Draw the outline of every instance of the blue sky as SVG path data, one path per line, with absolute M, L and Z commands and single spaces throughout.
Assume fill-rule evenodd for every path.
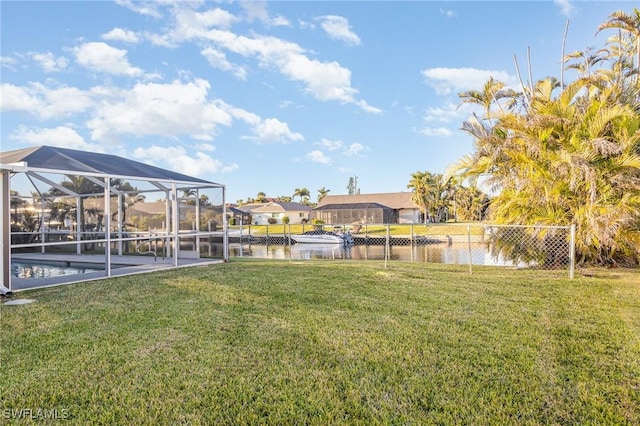
M 51 145 L 120 155 L 227 185 L 227 200 L 232 202 L 264 192 L 270 197 L 292 195 L 296 188 L 309 188 L 313 202 L 322 186 L 333 195 L 346 194 L 349 177 L 357 176 L 361 193 L 404 191 L 413 171 L 441 173 L 451 164 L 472 151 L 473 141 L 458 129 L 473 110 L 469 105 L 459 106 L 458 92 L 480 88 L 490 75 L 517 87 L 514 55 L 527 82 L 527 49 L 530 53 L 533 80 L 560 73 L 562 40 L 566 22 L 570 21 L 565 53 L 602 46 L 608 33 L 596 34 L 597 26 L 616 10 L 632 11 L 634 2 L 518 1 L 367 1 L 188 2 L 167 0 L 152 2 L 120 1 L 1 1 L 1 150 L 5 151 L 37 145 Z

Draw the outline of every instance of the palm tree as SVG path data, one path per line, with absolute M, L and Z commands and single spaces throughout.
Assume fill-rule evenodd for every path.
M 266 199 L 266 193 L 264 192 L 258 192 L 256 197 L 256 201 L 260 203 L 264 203 Z
M 597 50 L 593 47 L 589 47 L 584 51 L 577 51 L 565 56 L 564 62 L 569 64 L 565 67 L 568 69 L 574 69 L 587 78 L 591 76 L 593 66 L 605 60 L 606 49 L 601 49 Z
M 300 198 L 300 202 L 302 202 L 303 197 L 309 197 L 310 195 L 310 191 L 306 188 L 296 188 L 293 194 L 293 198 L 294 200 L 296 196 L 299 196 Z
M 86 225 L 86 215 L 97 216 L 100 211 L 96 208 L 84 208 L 84 202 L 85 198 L 100 196 L 104 193 L 104 188 L 95 182 L 83 176 L 67 175 L 59 184 L 65 188 L 77 196 L 78 204 L 76 207 L 80 214 L 80 223 L 78 223 L 78 229 L 81 234 L 84 232 Z M 68 196 L 69 194 L 58 188 L 50 188 L 48 194 L 56 196 Z M 56 209 L 61 212 L 67 211 L 65 215 L 73 209 L 61 208 Z
M 318 193 L 317 201 L 319 202 L 331 191 L 323 187 L 322 188 L 317 190 L 319 194 Z
M 636 8 L 633 9 L 633 14 L 628 14 L 622 11 L 617 11 L 611 14 L 608 20 L 599 25 L 597 32 L 599 32 L 605 29 L 618 29 L 627 33 L 635 42 L 635 53 L 636 82 L 640 81 L 640 10 Z
M 517 93 L 511 89 L 505 87 L 505 83 L 495 80 L 491 76 L 484 85 L 481 91 L 473 90 L 466 91 L 459 94 L 461 100 L 461 104 L 466 103 L 481 105 L 486 115 L 483 119 L 491 123 L 492 119 L 492 110 L 494 106 L 503 111 L 501 101 L 504 99 L 510 99 L 506 106 L 510 108 L 514 106 Z
M 122 224 L 126 226 L 126 217 L 128 209 L 136 204 L 140 202 L 144 202 L 145 196 L 141 194 L 135 193 L 127 194 L 121 207 L 122 209 Z
M 507 113 L 500 115 L 492 131 L 482 128 L 478 131 L 477 123 L 465 127 L 476 139 L 476 151 L 463 168 L 466 176 L 476 176 L 487 172 L 500 191 L 492 201 L 490 211 L 492 219 L 499 223 L 577 225 L 577 248 L 582 260 L 605 264 L 640 255 L 637 230 L 640 223 L 640 157 L 637 152 L 640 142 L 640 117 L 630 106 L 618 103 L 617 87 L 608 87 L 602 80 L 595 88 L 592 79 L 581 79 L 571 84 L 556 97 L 551 96 L 557 83 L 547 78 L 536 85 L 527 114 Z
M 607 51 L 591 49 L 567 56 L 567 60 L 583 58 L 584 63 L 573 66 L 581 72 L 577 80 L 556 92 L 558 84 L 553 77 L 539 81 L 528 95 L 528 109 L 520 111 L 513 109 L 496 113 L 494 122 L 487 124 L 473 116 L 461 127 L 475 138 L 475 152 L 462 159 L 457 165 L 465 177 L 489 176 L 489 181 L 497 192 L 490 205 L 490 218 L 499 223 L 577 225 L 576 246 L 580 262 L 600 264 L 640 263 L 640 11 L 634 9 L 633 16 L 617 11 L 597 29 L 615 28 L 620 31 L 619 37 L 609 40 Z M 595 63 L 602 65 L 598 70 L 591 70 Z
M 446 193 L 442 175 L 438 174 L 433 174 L 427 171 L 423 172 L 418 171 L 412 174 L 410 182 L 406 186 L 412 189 L 412 201 L 423 208 L 424 219 L 426 224 L 431 219 L 439 221 L 443 213 L 447 203 L 446 198 Z

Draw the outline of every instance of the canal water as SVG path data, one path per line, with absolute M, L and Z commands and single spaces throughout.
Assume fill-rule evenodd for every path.
M 229 257 L 249 257 L 271 259 L 291 259 L 295 260 L 330 259 L 378 260 L 384 260 L 386 247 L 382 245 L 362 245 L 344 246 L 340 244 L 297 244 L 291 245 L 229 244 Z M 502 266 L 514 266 L 512 262 L 499 258 L 495 258 L 484 243 L 443 243 L 439 244 L 395 246 L 389 246 L 388 260 L 414 262 L 456 264 L 468 264 L 479 265 Z

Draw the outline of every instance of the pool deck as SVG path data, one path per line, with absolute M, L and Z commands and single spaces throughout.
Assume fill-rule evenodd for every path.
M 156 258 L 149 256 L 123 256 L 111 255 L 111 276 L 107 278 L 105 270 L 93 272 L 80 273 L 41 278 L 11 278 L 11 291 L 15 292 L 96 280 L 107 279 L 113 277 L 153 272 L 155 271 L 172 269 L 176 267 L 172 258 Z M 26 253 L 17 254 L 13 253 L 11 261 L 49 263 L 64 263 L 71 266 L 84 265 L 88 267 L 99 265 L 104 268 L 105 262 L 105 255 L 93 255 Z M 199 259 L 185 258 L 178 258 L 178 268 L 224 263 L 222 259 L 203 258 Z

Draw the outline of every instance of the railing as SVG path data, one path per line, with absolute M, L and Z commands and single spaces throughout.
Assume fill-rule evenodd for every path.
M 154 237 L 150 237 L 146 240 L 139 243 L 136 247 L 136 253 L 140 255 L 153 254 L 154 256 L 154 262 L 157 262 L 158 255 L 157 254 L 157 242 L 160 240 L 165 240 L 167 237 L 160 237 L 156 236 Z M 150 249 L 146 251 L 141 251 L 141 247 L 148 244 Z M 165 251 L 163 247 L 162 254 L 163 252 L 162 259 L 165 260 Z M 152 251 L 152 242 L 154 246 Z

